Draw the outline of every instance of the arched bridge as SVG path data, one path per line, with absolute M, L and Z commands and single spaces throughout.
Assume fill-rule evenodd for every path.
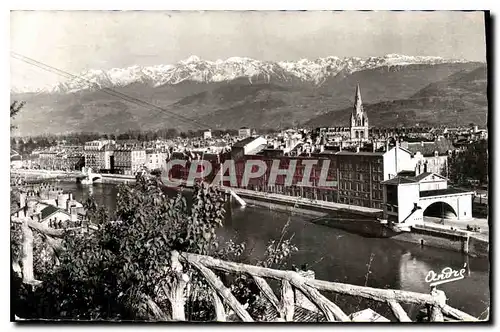
M 420 193 L 419 207 L 422 209 L 424 215 L 442 217 L 449 219 L 454 219 L 463 220 L 472 218 L 472 200 L 471 198 L 472 192 L 464 192 L 453 188 L 449 188 L 445 190 L 440 190 L 424 191 Z
M 84 167 L 83 166 L 81 174 L 83 175 L 77 177 L 77 180 L 81 181 L 82 184 L 91 184 L 98 181 L 102 180 L 102 175 L 98 173 L 93 173 L 91 168 Z
M 102 175 L 98 173 L 93 173 L 91 169 L 83 167 L 82 171 L 73 171 L 69 172 L 61 171 L 37 170 L 25 169 L 11 170 L 11 175 L 16 179 L 22 180 L 22 182 L 29 183 L 33 183 L 44 182 L 50 180 L 58 180 L 75 179 L 82 182 L 84 184 L 90 184 L 102 180 Z

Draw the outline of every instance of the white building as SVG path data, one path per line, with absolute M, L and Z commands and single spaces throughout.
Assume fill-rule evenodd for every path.
M 147 169 L 151 171 L 151 170 L 160 169 L 166 166 L 167 153 L 156 150 L 146 150 L 146 163 L 145 165 Z
M 246 138 L 252 136 L 251 129 L 247 127 L 241 127 L 238 131 L 238 135 L 240 139 Z
M 206 141 L 206 139 L 211 139 L 212 137 L 212 133 L 210 129 L 203 132 L 203 137 Z
M 409 226 L 423 222 L 424 215 L 428 215 L 444 219 L 453 219 L 461 221 L 466 221 L 472 219 L 472 201 L 474 193 L 450 187 L 448 188 L 447 179 L 437 174 L 427 172 L 414 177 L 410 177 L 398 176 L 383 182 L 384 208 L 384 219 L 391 222 Z

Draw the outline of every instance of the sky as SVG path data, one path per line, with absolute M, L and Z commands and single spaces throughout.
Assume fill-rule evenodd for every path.
M 459 58 L 475 61 L 486 61 L 486 52 L 484 18 L 482 12 L 385 12 L 280 11 L 212 12 L 74 11 L 12 11 L 10 28 L 11 50 L 38 61 L 76 75 L 88 69 L 108 69 L 135 65 L 144 66 L 175 63 L 192 55 L 208 60 L 225 59 L 234 56 L 248 57 L 266 61 L 298 60 L 303 58 L 314 59 L 327 56 L 350 57 L 382 56 L 386 54 L 423 55 Z M 11 87 L 18 89 L 25 87 L 35 89 L 53 85 L 66 79 L 11 58 Z

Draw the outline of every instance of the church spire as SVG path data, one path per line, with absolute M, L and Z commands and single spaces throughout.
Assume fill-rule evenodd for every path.
M 363 107 L 362 103 L 360 89 L 359 84 L 358 82 L 356 89 L 355 99 L 353 111 L 353 114 L 359 114 L 363 113 Z

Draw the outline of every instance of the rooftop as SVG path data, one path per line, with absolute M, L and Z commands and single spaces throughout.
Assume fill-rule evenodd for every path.
M 248 137 L 239 141 L 234 144 L 233 143 L 233 147 L 239 148 L 243 148 L 244 147 L 248 144 L 257 139 L 257 137 Z
M 444 138 L 439 138 L 441 139 L 431 142 L 409 142 L 407 148 L 411 152 L 415 155 L 418 151 L 424 156 L 433 156 L 436 150 L 438 154 L 441 155 L 447 154 L 449 150 L 454 150 L 452 143 L 448 140 Z
M 424 197 L 437 196 L 455 194 L 465 193 L 469 193 L 471 191 L 469 191 L 464 190 L 456 188 L 450 187 L 446 189 L 433 190 L 427 191 L 421 191 L 420 193 L 420 197 Z
M 48 205 L 47 207 L 41 210 L 41 220 L 43 220 L 45 219 L 51 215 L 59 211 L 63 212 L 67 214 L 67 212 L 56 207 L 52 205 Z
M 398 176 L 393 178 L 382 182 L 382 184 L 394 185 L 405 184 L 413 183 L 417 183 L 417 181 L 413 179 L 401 176 Z
M 334 152 L 334 154 L 341 155 L 351 155 L 370 156 L 382 156 L 386 153 L 384 152 L 374 152 L 362 151 L 358 152 L 350 151 L 336 151 L 338 152 Z

